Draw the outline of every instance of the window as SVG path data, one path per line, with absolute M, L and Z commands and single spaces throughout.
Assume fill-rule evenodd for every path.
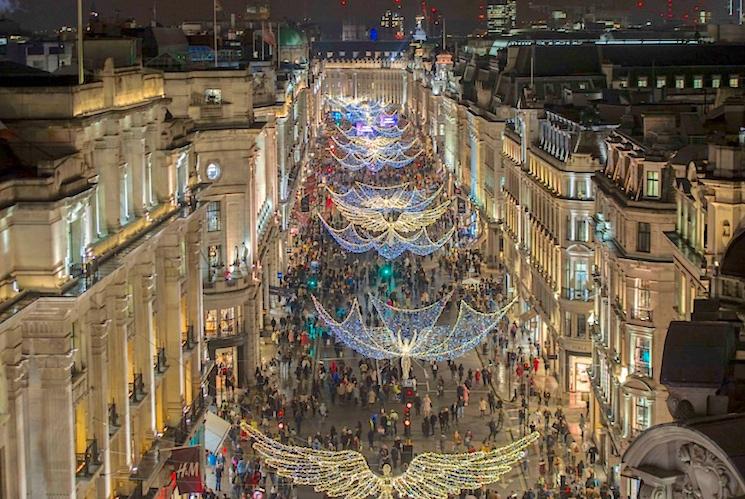
M 576 190 L 578 199 L 588 199 L 587 182 L 583 179 L 578 179 L 576 182 Z
M 577 317 L 577 337 L 582 338 L 584 338 L 586 334 L 586 316 L 583 314 L 578 314 Z
M 730 222 L 726 219 L 723 223 L 723 229 L 722 233 L 723 237 L 730 237 L 731 233 L 731 229 Z
M 635 306 L 632 312 L 632 318 L 643 321 L 652 321 L 651 306 L 651 294 L 649 282 L 637 279 Z
M 211 89 L 205 89 L 204 94 L 204 104 L 221 104 L 222 100 L 221 89 L 209 88 Z
M 628 86 L 628 78 L 623 78 L 619 80 L 619 84 L 620 88 L 627 88 Z
M 729 78 L 729 87 L 734 88 L 740 87 L 739 86 L 739 76 L 737 75 L 731 75 Z
M 123 226 L 127 224 L 129 220 L 129 184 L 130 180 L 129 177 L 128 166 L 126 165 L 122 170 L 120 178 L 120 224 Z
M 72 368 L 73 374 L 82 373 L 85 369 L 85 343 L 84 345 L 85 335 L 81 333 L 78 323 L 76 321 L 72 323 L 71 331 L 73 354 L 73 364 Z
M 647 171 L 646 176 L 646 197 L 660 197 L 660 190 L 659 181 L 660 171 Z
M 711 79 L 712 83 L 712 85 L 711 83 L 712 88 L 720 88 L 721 82 L 721 76 L 719 75 L 712 75 Z
M 634 418 L 634 422 L 633 433 L 635 434 L 645 430 L 650 427 L 650 403 L 645 397 L 635 397 Z
M 662 88 L 666 86 L 667 84 L 667 77 L 665 76 L 657 76 L 656 83 L 657 88 Z
M 207 208 L 207 232 L 214 232 L 221 230 L 221 201 L 210 201 Z
M 236 333 L 235 308 L 231 306 L 230 308 L 221 310 L 220 324 L 220 328 L 219 335 L 232 335 Z
M 637 80 L 637 86 L 640 88 L 644 88 L 648 87 L 648 77 L 646 76 L 640 76 Z
M 637 241 L 637 251 L 642 252 L 649 253 L 651 248 L 651 228 L 649 223 L 643 222 L 638 222 Z
M 635 336 L 632 338 L 633 362 L 632 369 L 633 373 L 652 378 L 651 353 L 651 339 L 646 337 L 639 336 Z
M 587 220 L 583 218 L 579 219 L 576 219 L 576 231 L 574 241 L 581 241 L 588 242 L 588 232 L 589 234 L 588 227 L 589 225 Z
M 571 337 L 572 316 L 570 312 L 565 312 L 565 336 L 569 337 L 570 335 Z
M 147 205 L 149 207 L 154 205 L 153 185 L 152 168 L 152 155 L 148 154 L 146 158 L 145 183 L 144 190 L 145 188 L 145 202 Z
M 222 256 L 221 245 L 212 245 L 208 247 L 208 263 L 210 268 L 217 268 L 222 266 Z
M 703 88 L 703 76 L 701 75 L 695 75 L 693 79 L 693 86 L 695 89 L 699 89 Z
M 215 337 L 217 334 L 217 310 L 212 309 L 207 311 L 205 319 L 205 327 L 204 325 L 205 332 L 205 336 L 210 337 Z
M 683 76 L 676 76 L 675 81 L 675 88 L 680 89 L 686 88 L 685 87 L 685 77 Z

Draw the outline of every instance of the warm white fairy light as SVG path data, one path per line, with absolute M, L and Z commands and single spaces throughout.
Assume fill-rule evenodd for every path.
M 367 357 L 380 360 L 384 359 L 408 357 L 428 361 L 432 360 L 439 361 L 458 358 L 479 345 L 490 331 L 494 329 L 502 318 L 517 300 L 517 296 L 495 313 L 484 313 L 476 310 L 464 301 L 460 302 L 457 319 L 453 325 L 441 326 L 435 325 L 439 316 L 433 319 L 429 315 L 411 314 L 417 310 L 398 309 L 372 298 L 372 303 L 383 323 L 382 327 L 367 327 L 359 303 L 355 300 L 347 317 L 341 322 L 336 321 L 324 308 L 316 298 L 312 296 L 318 315 L 338 341 Z M 406 352 L 402 351 L 399 335 L 407 341 Z
M 458 495 L 461 490 L 473 490 L 498 481 L 516 464 L 525 458 L 525 449 L 540 437 L 540 433 L 534 432 L 506 446 L 494 450 L 452 454 L 427 452 L 416 455 L 403 473 L 395 476 L 390 474 L 390 468 L 386 467 L 382 476 L 372 472 L 362 453 L 350 450 L 338 451 L 317 450 L 307 447 L 283 444 L 245 423 L 242 427 L 254 441 L 253 447 L 268 466 L 274 468 L 278 475 L 292 480 L 294 484 L 311 486 L 318 492 L 333 497 L 343 497 L 347 499 L 364 499 L 370 496 L 376 496 L 380 499 L 393 499 L 396 494 L 399 498 L 426 499 L 446 499 L 451 495 Z
M 416 212 L 403 212 L 393 220 L 380 211 L 370 208 L 362 208 L 350 205 L 338 199 L 335 206 L 349 221 L 369 232 L 378 232 L 395 231 L 399 233 L 409 233 L 417 231 L 438 221 L 447 211 L 450 205 L 450 199 L 435 207 Z

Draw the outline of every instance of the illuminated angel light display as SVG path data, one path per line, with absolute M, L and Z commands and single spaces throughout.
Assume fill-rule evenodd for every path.
M 267 436 L 247 423 L 241 426 L 253 440 L 253 447 L 269 467 L 274 468 L 279 476 L 289 479 L 295 484 L 311 486 L 318 492 L 331 497 L 342 497 L 346 499 L 365 499 L 374 495 L 381 499 L 407 498 L 418 499 L 446 499 L 451 496 L 456 496 L 464 489 L 476 489 L 498 481 L 525 457 L 527 448 L 540 437 L 540 433 L 534 432 L 503 447 L 492 450 L 453 454 L 426 452 L 416 455 L 402 474 L 392 475 L 391 465 L 383 465 L 382 476 L 374 473 L 361 453 L 351 450 L 333 451 L 312 449 L 308 447 L 284 444 Z

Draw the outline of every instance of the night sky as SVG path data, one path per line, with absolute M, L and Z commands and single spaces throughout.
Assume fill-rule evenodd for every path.
M 292 19 L 297 20 L 307 17 L 320 24 L 327 35 L 333 36 L 341 31 L 341 21 L 349 19 L 372 26 L 386 9 L 397 7 L 395 0 L 347 0 L 347 6 L 343 7 L 340 0 L 270 0 L 274 20 Z M 212 0 L 84 0 L 85 10 L 90 10 L 93 6 L 106 19 L 134 17 L 140 24 L 150 23 L 153 1 L 157 2 L 158 21 L 165 25 L 176 25 L 185 20 L 211 20 L 212 10 Z M 592 4 L 616 10 L 634 12 L 638 19 L 656 19 L 672 11 L 671 19 L 687 19 L 689 15 L 694 17 L 698 10 L 723 10 L 727 0 L 517 0 L 519 18 L 543 4 L 560 9 L 572 4 L 587 8 Z M 26 29 L 51 29 L 74 23 L 76 0 L 0 0 L 0 11 L 19 22 Z M 428 4 L 437 8 L 445 15 L 449 32 L 469 32 L 478 25 L 479 4 L 487 4 L 489 0 L 427 0 Z M 419 11 L 421 0 L 400 0 L 401 10 L 407 21 L 407 29 L 413 29 L 413 15 Z M 220 0 L 224 7 L 222 15 L 227 19 L 229 13 L 237 13 L 239 18 L 249 0 Z
M 351 17 L 361 22 L 379 18 L 385 9 L 395 7 L 394 0 L 348 0 L 347 7 L 342 7 L 339 0 L 271 0 L 273 18 L 285 18 L 298 19 L 305 15 L 317 22 L 326 23 L 340 22 Z M 74 24 L 76 0 L 0 0 L 0 6 L 14 1 L 16 9 L 6 15 L 18 21 L 27 29 L 48 28 Z M 212 14 L 212 0 L 156 0 L 159 21 L 166 25 L 177 24 L 182 20 L 209 19 Z M 92 5 L 106 18 L 113 17 L 118 9 L 120 18 L 134 17 L 141 23 L 150 22 L 153 0 L 83 0 L 87 11 Z M 438 7 L 449 19 L 458 24 L 475 22 L 478 14 L 479 0 L 429 0 L 429 4 Z M 220 0 L 224 7 L 224 12 L 243 12 L 247 0 Z M 410 20 L 420 4 L 420 0 L 401 0 L 402 10 Z

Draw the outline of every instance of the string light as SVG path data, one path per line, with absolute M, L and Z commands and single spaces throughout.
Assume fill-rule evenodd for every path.
M 429 316 L 418 316 L 412 314 L 405 318 L 391 318 L 391 314 L 402 313 L 400 309 L 379 302 L 373 302 L 384 326 L 370 328 L 366 325 L 358 302 L 355 300 L 348 315 L 342 322 L 338 322 L 328 313 L 317 299 L 312 297 L 319 316 L 328 326 L 331 332 L 344 344 L 363 355 L 375 359 L 403 358 L 441 361 L 456 358 L 477 347 L 488 333 L 496 327 L 501 319 L 517 300 L 517 295 L 499 311 L 492 313 L 479 312 L 461 300 L 457 318 L 453 326 L 434 326 L 440 316 L 432 323 Z M 396 324 L 407 324 L 406 329 L 396 328 Z
M 361 227 L 367 231 L 374 232 L 380 232 L 395 231 L 399 233 L 411 233 L 433 224 L 440 219 L 450 206 L 450 199 L 444 202 L 436 207 L 414 212 L 404 211 L 394 220 L 388 220 L 383 212 L 369 208 L 360 208 L 346 204 L 339 199 L 336 204 L 336 208 L 352 223 Z
M 411 212 L 424 210 L 442 193 L 443 185 L 430 195 L 424 190 L 415 189 L 407 190 L 408 183 L 390 187 L 380 187 L 359 183 L 356 188 L 350 189 L 343 194 L 338 193 L 327 187 L 329 193 L 334 202 L 350 206 L 384 212 L 395 211 L 406 211 Z
M 351 450 L 335 451 L 317 450 L 307 447 L 283 444 L 245 423 L 241 426 L 254 441 L 253 447 L 267 465 L 275 469 L 278 475 L 291 480 L 294 484 L 311 486 L 318 492 L 333 497 L 343 497 L 347 499 L 365 499 L 370 496 L 376 496 L 381 499 L 393 499 L 396 494 L 399 498 L 426 499 L 445 499 L 464 490 L 478 489 L 485 485 L 497 482 L 517 464 L 525 458 L 525 450 L 541 436 L 538 432 L 534 432 L 507 445 L 493 450 L 450 454 L 427 452 L 416 455 L 403 473 L 398 475 L 391 475 L 390 467 L 384 467 L 382 476 L 373 472 L 362 454 Z
M 392 260 L 397 258 L 407 251 L 420 256 L 426 256 L 442 248 L 454 236 L 456 228 L 452 227 L 443 237 L 436 241 L 432 240 L 424 227 L 412 236 L 407 238 L 391 228 L 379 235 L 366 238 L 360 235 L 352 222 L 342 229 L 333 229 L 323 217 L 318 216 L 322 224 L 335 241 L 346 251 L 354 253 L 364 253 L 375 249 L 380 255 L 388 260 Z
M 409 165 L 419 157 L 423 152 L 421 149 L 412 156 L 409 156 L 404 153 L 397 154 L 392 157 L 387 157 L 376 153 L 369 156 L 361 157 L 353 153 L 347 153 L 340 157 L 333 149 L 330 155 L 342 166 L 351 171 L 358 171 L 366 168 L 372 172 L 378 172 L 382 170 L 386 167 L 390 167 L 396 169 L 400 169 Z

